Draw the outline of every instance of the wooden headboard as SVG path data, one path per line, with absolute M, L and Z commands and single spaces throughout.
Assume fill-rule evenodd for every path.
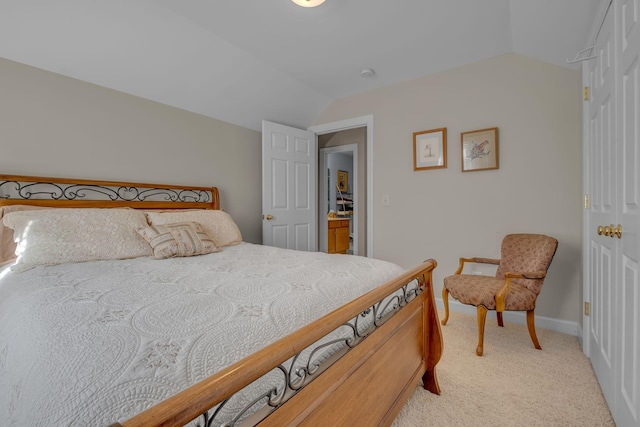
M 50 207 L 101 208 L 127 207 L 141 209 L 220 209 L 219 194 L 217 187 L 202 187 L 109 181 L 8 175 L 0 175 L 0 207 L 8 205 L 33 205 Z

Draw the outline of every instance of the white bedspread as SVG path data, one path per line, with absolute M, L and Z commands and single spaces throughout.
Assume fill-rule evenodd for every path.
M 117 261 L 103 261 L 40 267 L 21 273 L 3 272 L 0 281 L 0 421 L 5 426 L 45 425 L 50 426 L 105 426 L 116 421 L 123 421 L 228 365 L 233 363 L 396 276 L 404 270 L 394 264 L 362 257 L 299 252 L 243 243 L 206 256 L 162 260 L 145 258 Z

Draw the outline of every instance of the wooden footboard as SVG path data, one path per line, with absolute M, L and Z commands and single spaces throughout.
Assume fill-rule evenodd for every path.
M 122 427 L 162 426 L 182 426 L 201 416 L 225 399 L 292 358 L 340 326 L 371 310 L 375 313 L 380 302 L 400 288 L 406 297 L 391 314 L 384 317 L 352 348 L 345 350 L 344 354 L 321 373 L 316 373 L 301 387 L 287 391 L 283 399 L 278 398 L 274 406 L 265 405 L 266 417 L 260 422 L 260 426 L 309 425 L 390 425 L 421 379 L 425 388 L 436 394 L 440 393 L 435 368 L 441 356 L 443 346 L 432 286 L 432 271 L 436 265 L 435 260 L 428 260 L 419 266 L 284 338 L 121 424 L 113 424 Z

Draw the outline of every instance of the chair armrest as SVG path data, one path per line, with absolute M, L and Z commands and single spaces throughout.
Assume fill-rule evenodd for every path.
M 481 264 L 489 264 L 500 265 L 500 259 L 488 258 L 472 257 L 474 258 L 460 258 L 460 263 L 458 266 L 458 268 L 454 274 L 460 274 L 464 268 L 464 263 L 467 262 L 475 262 Z
M 462 256 L 459 260 L 459 267 L 454 274 L 461 274 L 463 270 L 465 261 L 466 262 L 473 263 L 479 263 L 499 265 L 500 261 L 499 259 L 483 258 L 479 257 L 467 258 L 462 258 Z
M 459 266 L 457 270 L 456 270 L 454 274 L 461 274 L 462 270 L 463 271 L 465 261 L 466 262 L 475 262 L 475 259 L 473 258 L 461 258 L 463 257 L 459 258 Z
M 546 272 L 544 271 L 535 271 L 533 272 L 512 273 L 512 272 L 505 273 L 505 277 L 507 277 L 507 275 L 512 278 L 536 279 L 542 279 L 546 277 Z
M 515 278 L 534 279 L 543 279 L 546 275 L 546 271 L 537 271 L 535 272 L 515 273 L 509 272 L 505 273 L 505 284 L 500 288 L 496 294 L 495 298 L 496 302 L 496 311 L 503 312 L 505 308 L 505 304 L 506 298 L 510 289 L 511 283 L 511 279 Z
M 479 263 L 490 264 L 499 265 L 500 263 L 500 259 L 482 258 L 478 257 L 474 257 L 473 260 L 474 262 Z
M 511 286 L 511 278 L 519 278 L 523 277 L 519 274 L 509 273 L 505 273 L 505 282 L 503 286 L 499 289 L 495 296 L 496 306 L 496 312 L 504 312 L 506 305 L 505 301 Z
M 538 271 L 534 272 L 528 272 L 522 273 L 523 277 L 527 279 L 542 279 L 546 277 L 546 271 Z

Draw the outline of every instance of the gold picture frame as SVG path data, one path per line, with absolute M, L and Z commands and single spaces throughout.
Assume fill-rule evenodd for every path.
M 462 172 L 476 171 L 498 169 L 499 165 L 498 134 L 498 127 L 470 131 L 461 133 L 461 152 L 462 160 L 461 164 Z
M 340 192 L 348 192 L 348 188 L 349 174 L 347 171 L 338 170 L 337 175 L 337 185 Z
M 414 171 L 430 169 L 447 168 L 447 132 L 446 128 L 437 128 L 413 133 L 413 147 Z

